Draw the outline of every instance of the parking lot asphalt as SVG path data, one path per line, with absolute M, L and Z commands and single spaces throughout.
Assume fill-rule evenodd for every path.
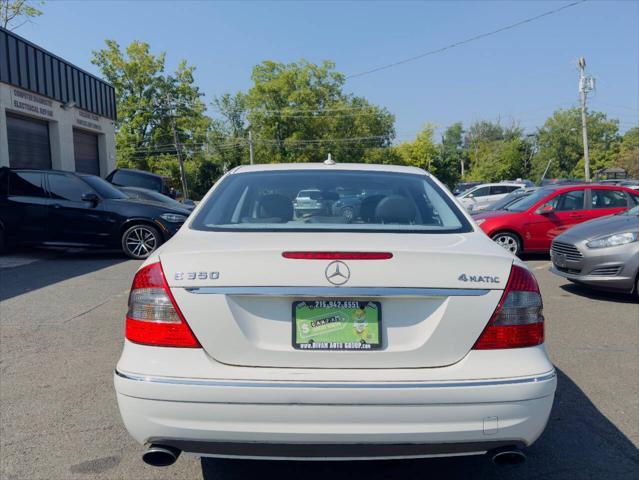
M 558 370 L 559 384 L 553 412 L 545 434 L 527 451 L 528 461 L 522 466 L 495 467 L 487 457 L 329 463 L 204 460 L 182 455 L 173 466 L 161 469 L 146 466 L 141 460 L 142 447 L 132 440 L 120 422 L 111 376 L 122 346 L 123 318 L 130 282 L 139 262 L 127 260 L 118 253 L 94 253 L 39 250 L 21 252 L 0 258 L 0 478 L 5 479 L 245 479 L 249 478 L 306 479 L 422 479 L 426 478 L 557 479 L 639 479 L 639 304 L 629 296 L 595 292 L 575 286 L 548 272 L 548 258 L 540 257 L 526 259 L 540 282 L 545 304 L 547 348 Z

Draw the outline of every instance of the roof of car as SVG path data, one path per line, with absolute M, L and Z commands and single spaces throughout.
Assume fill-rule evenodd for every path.
M 164 178 L 166 178 L 162 175 L 146 171 L 136 169 L 122 168 L 118 168 L 114 171 L 123 171 L 130 172 L 142 175 Z
M 332 164 L 318 163 L 281 163 L 279 164 L 270 164 L 248 165 L 237 167 L 230 172 L 231 174 L 240 173 L 274 171 L 307 170 L 320 170 L 333 171 L 337 170 L 346 171 L 373 171 L 384 172 L 407 173 L 423 175 L 429 175 L 426 171 L 416 167 L 392 165 L 349 163 L 336 163 Z
M 33 172 L 46 173 L 72 174 L 78 176 L 97 176 L 95 175 L 86 173 L 70 171 L 65 170 L 53 169 L 28 168 L 20 168 L 0 167 L 0 170 Z
M 474 190 L 485 187 L 496 186 L 514 186 L 522 188 L 526 188 L 526 185 L 524 183 L 515 181 L 501 181 L 503 182 L 498 182 L 484 183 L 478 184 L 471 187 L 466 191 Z

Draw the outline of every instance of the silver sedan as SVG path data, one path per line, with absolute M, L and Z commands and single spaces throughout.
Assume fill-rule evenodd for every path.
M 576 283 L 584 284 L 601 289 L 622 291 L 639 294 L 639 206 L 620 214 L 601 218 L 578 225 L 559 236 L 552 242 L 551 253 L 552 266 L 551 271 Z

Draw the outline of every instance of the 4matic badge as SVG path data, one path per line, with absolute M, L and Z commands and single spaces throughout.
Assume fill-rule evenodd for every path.
M 500 283 L 500 280 L 498 276 L 484 275 L 469 275 L 462 273 L 458 278 L 458 280 L 463 282 L 486 283 Z

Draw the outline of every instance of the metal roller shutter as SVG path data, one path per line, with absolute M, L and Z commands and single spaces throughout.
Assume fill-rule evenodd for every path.
M 74 129 L 73 133 L 74 137 L 74 146 L 75 166 L 76 172 L 91 174 L 99 176 L 100 174 L 100 170 L 98 148 L 98 135 Z
M 7 113 L 7 126 L 9 157 L 9 165 L 13 168 L 25 168 L 48 169 L 52 169 L 48 124 L 47 122 L 37 120 L 13 114 Z

